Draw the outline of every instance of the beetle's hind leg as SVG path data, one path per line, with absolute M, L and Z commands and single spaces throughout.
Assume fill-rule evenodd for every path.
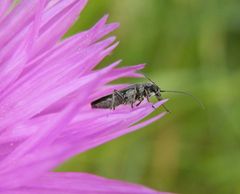
M 131 107 L 133 110 L 133 106 L 136 101 L 137 95 L 137 88 L 135 85 L 134 90 L 134 92 L 133 97 L 131 101 Z
M 125 101 L 123 95 L 118 91 L 114 89 L 112 96 L 112 102 L 111 109 L 115 110 L 116 104 L 115 105 L 116 100 L 116 96 L 120 97 L 122 101 L 120 104 L 123 104 Z

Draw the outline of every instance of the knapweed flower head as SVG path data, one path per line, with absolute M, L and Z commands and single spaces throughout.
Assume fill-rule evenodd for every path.
M 84 173 L 67 173 L 53 172 L 54 168 L 66 160 L 75 155 L 95 147 L 120 136 L 138 129 L 160 118 L 163 113 L 149 120 L 135 124 L 153 111 L 152 105 L 146 103 L 134 109 L 124 106 L 118 108 L 114 111 L 110 110 L 93 110 L 90 105 L 91 101 L 117 89 L 124 87 L 124 85 L 111 85 L 110 82 L 121 77 L 140 77 L 138 70 L 142 69 L 145 65 L 139 65 L 121 68 L 117 67 L 120 61 L 115 62 L 99 70 L 93 70 L 117 45 L 114 37 L 103 38 L 118 27 L 117 23 L 106 24 L 107 16 L 105 16 L 89 29 L 64 40 L 61 39 L 68 29 L 78 17 L 88 0 L 23 0 L 19 1 L 1 0 L 0 9 L 0 147 L 0 193 L 9 194 L 22 193 L 48 193 L 67 194 L 75 193 L 94 194 L 105 193 L 112 194 L 129 193 L 133 194 L 148 193 L 159 193 L 142 186 L 111 180 Z M 163 101 L 155 105 L 156 106 L 162 105 Z

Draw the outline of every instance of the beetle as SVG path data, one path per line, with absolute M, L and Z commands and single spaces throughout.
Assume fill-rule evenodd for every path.
M 115 110 L 116 106 L 130 104 L 133 109 L 135 103 L 137 107 L 138 106 L 139 106 L 145 98 L 146 98 L 148 102 L 150 102 L 149 98 L 152 96 L 156 97 L 158 101 L 163 100 L 162 96 L 161 95 L 162 92 L 169 92 L 178 93 L 190 96 L 193 98 L 204 108 L 202 103 L 195 97 L 189 93 L 181 91 L 165 90 L 160 89 L 160 87 L 155 84 L 151 79 L 147 78 L 150 82 L 133 84 L 123 89 L 119 90 L 114 90 L 113 93 L 102 97 L 91 102 L 91 108 L 110 109 L 108 108 Z M 171 112 L 166 108 L 166 106 L 162 105 L 167 112 Z M 153 108 L 155 108 L 154 105 Z

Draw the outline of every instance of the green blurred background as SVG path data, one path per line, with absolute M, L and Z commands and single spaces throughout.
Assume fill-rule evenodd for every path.
M 115 140 L 78 156 L 72 159 L 56 170 L 63 171 L 79 171 L 88 172 L 110 178 L 119 179 L 142 184 L 159 190 L 191 194 L 215 193 L 222 194 L 240 193 L 240 97 L 240 67 L 240 0 L 234 0 L 111 0 L 91 0 L 74 27 L 69 31 L 68 35 L 73 34 L 89 27 L 106 13 L 110 13 L 110 21 L 117 21 L 121 23 L 121 27 L 113 34 L 117 36 L 121 43 L 105 63 L 121 58 L 124 65 L 132 65 L 142 63 L 148 63 L 144 72 L 164 89 L 175 89 L 189 91 L 202 100 L 207 109 L 203 110 L 189 97 L 172 94 L 165 95 L 169 100 L 166 105 L 173 112 L 160 120 L 143 129 Z M 142 81 L 130 79 L 132 83 Z

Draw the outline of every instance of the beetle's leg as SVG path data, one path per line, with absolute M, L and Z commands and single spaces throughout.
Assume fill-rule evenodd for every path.
M 115 110 L 115 93 L 113 93 L 112 96 L 112 102 L 111 109 L 114 110 Z
M 145 88 L 144 91 L 146 95 L 147 101 L 150 102 L 149 98 L 149 94 L 147 90 Z
M 133 110 L 133 102 L 131 102 L 131 107 Z
M 163 103 L 162 105 L 166 112 L 171 113 L 171 112 Z
M 148 102 L 150 102 L 149 98 L 149 94 L 147 90 L 145 88 L 144 92 L 145 90 L 146 97 Z M 156 108 L 152 103 L 152 108 L 156 109 Z
M 122 100 L 121 104 L 122 103 L 124 103 L 124 97 L 123 96 L 119 91 L 115 90 L 114 89 L 112 96 L 112 109 L 115 110 L 116 104 L 115 105 L 116 99 L 115 100 L 116 96 L 119 96 Z
M 171 113 L 171 112 L 164 104 L 160 105 L 165 109 L 166 112 Z M 163 98 L 161 97 L 158 99 L 163 100 Z
M 133 110 L 133 105 L 136 101 L 137 93 L 137 87 L 135 85 L 134 90 L 133 99 L 131 101 L 131 107 Z
M 121 98 L 123 102 L 125 101 L 124 97 L 118 90 L 114 90 L 115 95 L 117 95 Z
M 140 101 L 135 105 L 138 106 L 143 102 L 144 98 L 145 97 L 140 97 L 138 100 Z
M 135 105 L 138 106 L 142 103 L 143 99 L 142 99 Z

